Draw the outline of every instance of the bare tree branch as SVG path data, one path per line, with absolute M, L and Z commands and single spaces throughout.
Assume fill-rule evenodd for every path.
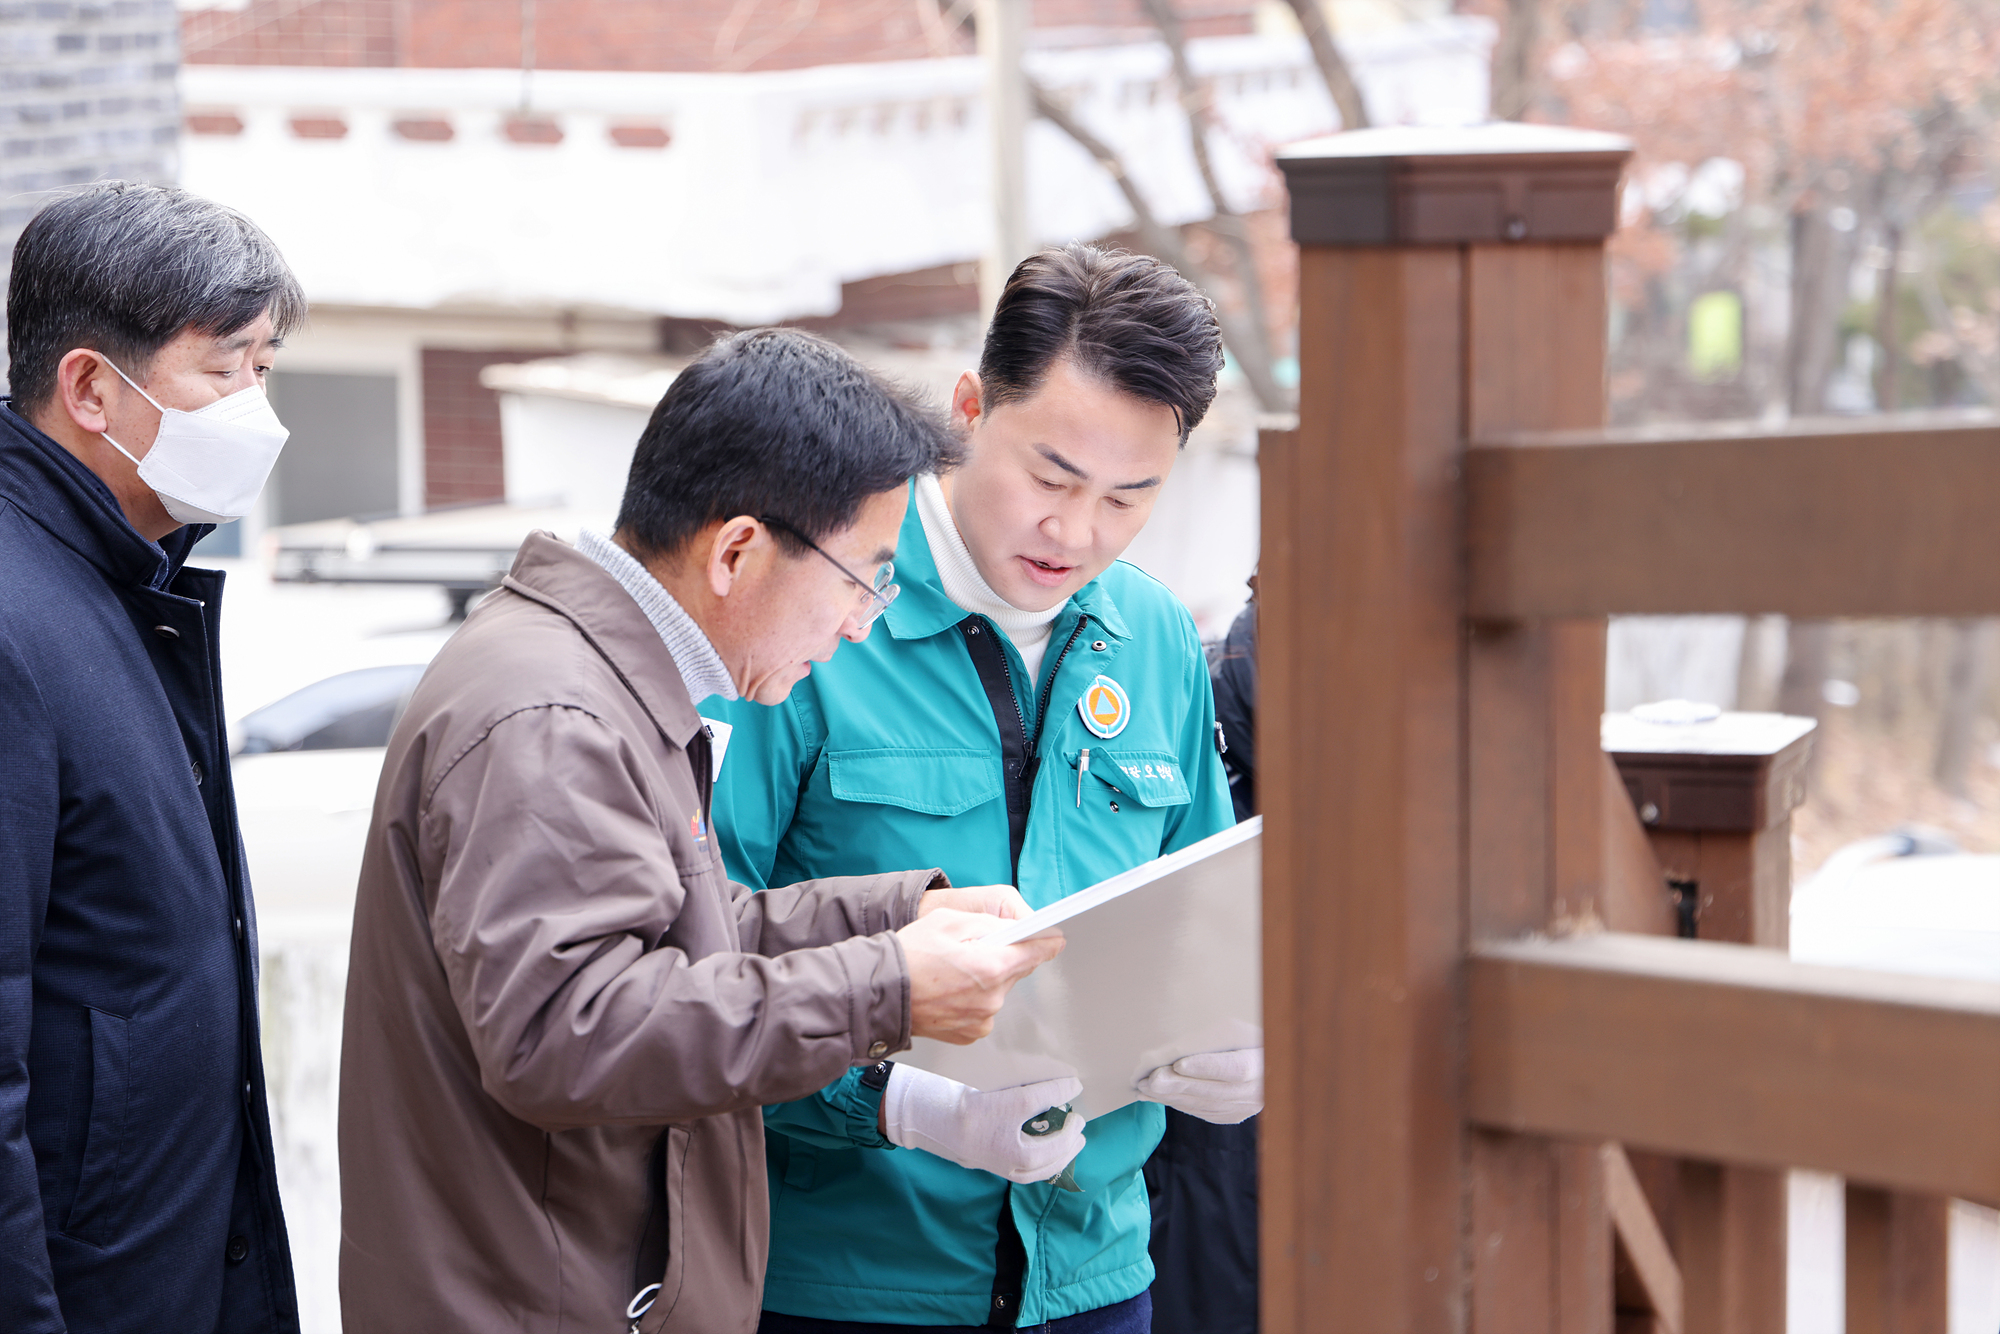
M 1135 230 L 1142 247 L 1186 275 L 1202 272 L 1188 253 L 1177 230 L 1161 223 L 1132 179 L 1120 156 L 1074 117 L 1036 81 L 1030 80 L 1030 92 L 1036 113 L 1050 122 L 1083 148 L 1111 177 L 1133 212 Z M 1267 411 L 1289 406 L 1289 401 L 1271 375 L 1267 354 L 1261 369 L 1263 384 L 1251 369 L 1247 352 L 1267 346 L 1261 330 L 1253 331 L 1241 319 L 1217 307 L 1217 318 L 1224 342 L 1236 355 L 1254 392 Z
M 1211 89 L 1194 75 L 1187 55 L 1183 26 L 1171 0 L 1141 0 L 1144 7 L 1157 26 L 1168 49 L 1189 131 L 1191 151 L 1212 205 L 1211 230 L 1224 239 L 1232 253 L 1248 316 L 1241 339 L 1233 343 L 1239 364 L 1265 412 L 1289 409 L 1289 397 L 1276 382 L 1270 343 L 1267 304 L 1246 228 L 1226 200 L 1209 151 L 1207 134 L 1214 124 Z
M 1363 129 L 1371 125 L 1359 88 L 1345 59 L 1337 45 L 1321 0 L 1288 0 L 1309 43 L 1315 62 L 1340 115 L 1343 130 Z

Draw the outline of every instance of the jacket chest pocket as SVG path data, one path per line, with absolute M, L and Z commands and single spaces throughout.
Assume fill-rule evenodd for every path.
M 976 749 L 871 749 L 826 752 L 829 792 L 840 801 L 886 806 L 941 818 L 958 816 L 1003 795 L 998 758 L 990 752 Z
M 1191 791 L 1177 757 L 1169 752 L 1158 750 L 1132 750 L 1116 748 L 1090 748 L 1088 774 L 1143 808 L 1161 810 L 1191 803 Z M 1082 769 L 1082 751 L 1068 757 L 1072 768 Z
M 1191 792 L 1178 758 L 1169 751 L 1109 747 L 1064 751 L 1063 789 L 1053 797 L 1077 819 L 1078 836 L 1065 839 L 1065 847 L 1073 857 L 1092 852 L 1091 874 L 1073 889 L 1159 856 L 1168 819 L 1177 809 L 1191 803 Z

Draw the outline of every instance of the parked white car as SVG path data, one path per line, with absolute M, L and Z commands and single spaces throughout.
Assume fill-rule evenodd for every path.
M 1851 844 L 1837 852 L 1793 893 L 1791 917 L 1791 955 L 1800 962 L 2000 982 L 2000 856 L 1959 854 L 1947 837 L 1912 828 Z M 1789 1334 L 1839 1334 L 1843 1326 L 1841 1185 L 1836 1178 L 1796 1172 L 1791 1179 Z M 1956 1201 L 1950 1218 L 1950 1317 L 1945 1334 L 1989 1334 L 2000 1326 L 2000 1211 Z
M 327 677 L 244 716 L 236 730 L 237 753 L 233 763 L 239 815 L 252 881 L 261 902 L 290 911 L 321 909 L 345 912 L 352 903 L 370 813 L 389 735 L 426 664 L 415 663 L 361 668 Z

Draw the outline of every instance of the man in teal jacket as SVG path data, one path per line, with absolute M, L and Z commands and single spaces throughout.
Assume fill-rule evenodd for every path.
M 1012 276 L 993 319 L 978 373 L 961 377 L 951 408 L 969 460 L 951 476 L 918 478 L 898 546 L 900 590 L 877 633 L 811 674 L 778 708 L 732 705 L 719 714 L 733 729 L 716 785 L 722 848 L 732 878 L 759 886 L 889 864 L 940 864 L 956 884 L 1010 879 L 1036 908 L 1232 825 L 1203 650 L 1189 612 L 1158 582 L 1117 559 L 1143 525 L 1181 446 L 1212 400 L 1222 352 L 1211 305 L 1172 270 L 1150 259 L 1073 245 L 1031 257 Z M 766 1110 L 773 1232 L 762 1327 L 766 1334 L 857 1334 L 860 1330 L 1030 1326 L 1083 1334 L 1143 1334 L 1150 1326 L 1149 1206 L 1141 1169 L 1161 1138 L 1165 1104 L 1215 1122 L 1237 1122 L 1262 1108 L 1262 1051 L 1191 1056 L 1140 1081 L 1143 1100 L 1091 1120 L 1073 1171 L 1080 1193 L 1057 1188 L 1043 1147 L 1020 1132 L 1025 1116 L 1076 1092 L 1074 1080 L 983 1094 L 893 1061 L 853 1072 L 811 1098 Z

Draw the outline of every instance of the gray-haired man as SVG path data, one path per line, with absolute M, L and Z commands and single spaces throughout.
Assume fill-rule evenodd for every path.
M 57 199 L 28 224 L 15 249 L 8 301 L 11 401 L 0 407 L 0 1009 L 0 1327 L 10 1331 L 296 1331 L 296 1300 L 275 1182 L 257 1032 L 254 917 L 235 820 L 217 661 L 220 574 L 183 566 L 196 540 L 249 507 L 285 439 L 261 387 L 282 334 L 305 313 L 301 290 L 269 239 L 239 214 L 178 190 L 113 182 Z

